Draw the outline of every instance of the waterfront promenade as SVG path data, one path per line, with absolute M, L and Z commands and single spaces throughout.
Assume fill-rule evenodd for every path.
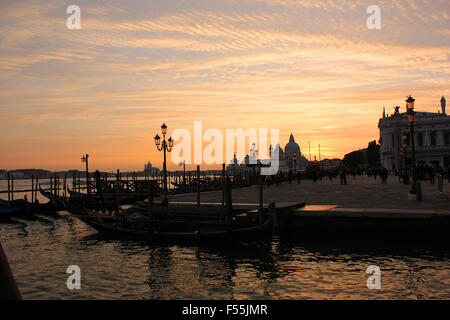
M 423 202 L 409 201 L 407 195 L 410 186 L 398 182 L 398 177 L 390 176 L 387 184 L 382 184 L 380 178 L 357 176 L 356 179 L 348 178 L 348 185 L 339 185 L 339 178 L 331 181 L 327 178 L 313 182 L 309 180 L 303 180 L 299 185 L 295 179 L 291 184 L 286 182 L 279 186 L 264 186 L 264 203 L 277 202 L 304 202 L 308 205 L 335 205 L 345 208 L 370 208 L 403 209 L 431 209 L 450 210 L 450 201 L 438 191 L 437 180 L 433 186 L 429 181 L 421 181 L 423 197 Z M 258 185 L 232 190 L 232 197 L 233 203 L 258 203 Z M 222 202 L 222 191 L 201 192 L 201 202 Z M 183 195 L 170 196 L 169 201 L 177 201 L 196 202 L 196 194 L 187 194 Z M 444 194 L 450 195 L 450 184 L 444 179 Z

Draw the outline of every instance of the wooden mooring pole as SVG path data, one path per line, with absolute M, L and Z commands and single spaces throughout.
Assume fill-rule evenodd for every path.
M 200 206 L 200 167 L 198 164 L 197 169 L 197 206 Z
M 37 202 L 37 194 L 38 186 L 39 178 L 37 175 L 36 179 L 34 191 L 35 190 L 34 200 L 36 204 Z
M 259 213 L 258 215 L 259 223 L 262 223 L 263 205 L 263 183 L 261 171 L 261 164 L 258 165 L 259 180 L 258 178 L 259 186 Z
M 8 202 L 12 201 L 11 200 L 11 195 L 10 180 L 10 174 L 8 171 L 7 175 L 8 185 Z
M 34 175 L 32 175 L 32 179 L 31 183 L 32 181 L 31 192 L 31 203 L 34 203 Z
M 226 183 L 225 180 L 225 163 L 223 163 L 222 166 L 222 182 L 223 186 L 221 187 L 223 187 L 222 196 L 222 204 L 221 202 L 222 207 L 224 206 L 225 202 Z
M 67 189 L 67 178 L 65 173 L 63 183 L 64 189 L 63 196 L 65 200 L 67 197 L 66 191 Z
M 119 212 L 119 197 L 120 179 L 120 172 L 118 168 L 117 171 L 116 179 L 115 196 L 115 203 L 117 215 Z
M 14 176 L 11 176 L 11 201 L 14 201 Z

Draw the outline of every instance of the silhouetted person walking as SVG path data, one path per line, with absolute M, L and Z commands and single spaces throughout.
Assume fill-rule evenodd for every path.
M 431 166 L 429 170 L 430 176 L 430 183 L 433 184 L 435 183 L 435 174 L 433 166 L 432 168 Z

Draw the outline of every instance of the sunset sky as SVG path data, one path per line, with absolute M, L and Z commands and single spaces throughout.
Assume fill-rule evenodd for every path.
M 35 1 L 0 0 L 0 149 L 0 169 L 37 168 L 56 170 L 82 168 L 80 157 L 89 152 L 91 168 L 105 170 L 142 170 L 146 161 L 161 167 L 162 154 L 155 149 L 153 138 L 164 121 L 171 130 L 178 128 L 193 130 L 194 120 L 202 120 L 204 128 L 231 129 L 279 129 L 281 145 L 287 144 L 291 131 L 307 157 L 309 140 L 313 156 L 318 155 L 317 144 L 321 145 L 322 157 L 340 157 L 353 150 L 367 147 L 368 142 L 379 138 L 377 124 L 384 106 L 389 114 L 395 105 L 403 106 L 408 93 L 416 97 L 416 110 L 437 112 L 441 95 L 450 98 L 450 2 L 446 0 L 392 0 L 388 1 L 322 0 L 170 0 L 128 1 L 57 0 Z M 81 30 L 68 30 L 66 8 L 73 3 L 81 8 Z M 381 7 L 381 30 L 368 30 L 366 8 L 374 4 Z

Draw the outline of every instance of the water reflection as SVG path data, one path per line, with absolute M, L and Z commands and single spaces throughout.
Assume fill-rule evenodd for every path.
M 328 243 L 285 241 L 275 237 L 272 241 L 206 245 L 160 241 L 125 240 L 101 235 L 72 216 L 63 214 L 57 217 L 39 217 L 35 219 L 23 219 L 0 224 L 0 237 L 24 297 L 31 299 L 190 299 L 390 299 L 446 299 L 450 298 L 450 272 L 449 263 L 450 257 L 447 246 L 443 244 L 393 244 L 380 246 L 360 243 Z M 82 271 L 82 291 L 68 291 L 65 286 L 67 265 L 78 264 Z M 380 266 L 382 273 L 382 290 L 376 291 L 366 289 L 367 267 L 372 264 Z

